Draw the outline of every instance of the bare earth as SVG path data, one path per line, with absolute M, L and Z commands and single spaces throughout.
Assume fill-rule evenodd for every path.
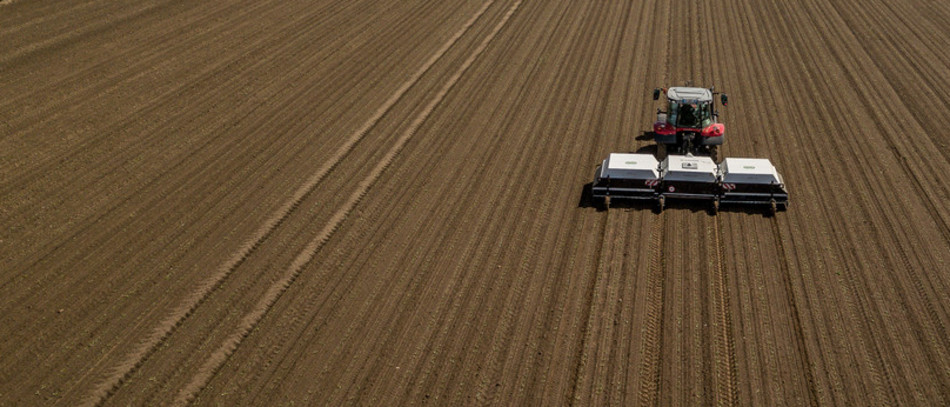
M 440 405 L 950 405 L 950 69 L 950 2 L 929 0 L 673 1 L 370 0 L 324 1 L 18 0 L 0 6 L 0 405 L 283 404 Z M 609 152 L 652 151 L 652 141 L 641 136 L 655 118 L 651 89 L 690 81 L 728 92 L 726 156 L 770 158 L 784 174 L 793 205 L 775 217 L 737 207 L 712 216 L 705 208 L 676 205 L 660 214 L 645 207 L 599 210 L 583 197 L 595 167 Z

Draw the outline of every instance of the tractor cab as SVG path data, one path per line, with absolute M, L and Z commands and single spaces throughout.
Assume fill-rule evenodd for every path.
M 668 106 L 667 123 L 678 128 L 701 129 L 706 127 L 712 124 L 712 93 L 709 89 L 701 88 L 674 87 L 667 91 Z
M 666 89 L 655 89 L 653 95 L 654 100 L 659 100 L 662 91 L 666 93 L 666 110 L 659 109 L 653 132 L 657 146 L 657 158 L 661 160 L 665 157 L 668 150 L 678 154 L 711 155 L 716 163 L 720 162 L 719 146 L 724 142 L 725 126 L 718 122 L 718 113 L 714 105 L 714 92 L 712 88 L 687 87 L 673 87 Z M 727 102 L 727 96 L 721 93 L 721 103 L 725 106 Z

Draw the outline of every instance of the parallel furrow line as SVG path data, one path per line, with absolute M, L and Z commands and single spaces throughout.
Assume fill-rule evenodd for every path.
M 612 211 L 607 209 L 605 219 L 605 223 L 599 248 L 598 262 L 594 270 L 594 275 L 590 280 L 584 290 L 585 294 L 583 306 L 584 311 L 581 322 L 582 330 L 579 334 L 580 340 L 572 358 L 576 360 L 571 376 L 570 405 L 582 404 L 581 395 L 578 390 L 581 383 L 581 372 L 585 366 L 592 350 L 588 348 L 588 342 L 592 339 L 593 327 L 598 318 L 593 315 L 595 308 L 595 298 L 603 277 L 612 270 L 610 264 L 615 253 L 615 246 L 617 241 L 614 223 L 616 219 L 611 220 L 611 212 L 616 213 L 616 210 Z
M 129 357 L 117 367 L 116 371 L 96 389 L 87 404 L 99 405 L 159 346 L 211 293 L 217 289 L 250 254 L 264 242 L 267 238 L 313 190 L 320 181 L 347 156 L 352 149 L 366 134 L 402 97 L 456 42 L 474 23 L 495 0 L 488 0 L 476 14 L 451 38 L 370 117 L 337 151 L 332 157 L 295 192 L 291 200 L 284 203 L 241 247 L 214 275 L 199 286 L 197 290 L 175 309 Z M 357 191 L 343 208 L 330 222 L 324 232 L 309 245 L 305 253 L 317 250 L 324 240 L 323 235 L 329 236 L 366 191 L 379 174 L 389 163 L 415 129 L 411 128 L 396 144 L 374 172 L 376 176 L 365 179 Z M 283 284 L 279 284 L 267 292 L 264 303 L 271 296 L 275 297 L 281 293 Z M 286 279 L 287 285 L 303 266 L 296 262 Z M 426 110 L 432 110 L 448 90 L 444 89 Z M 417 127 L 429 113 L 424 113 L 412 127 Z M 453 85 L 460 73 L 446 85 Z M 192 397 L 189 392 L 186 398 Z
M 715 362 L 717 366 L 716 375 L 718 380 L 717 393 L 717 405 L 738 405 L 738 397 L 737 368 L 736 361 L 735 340 L 732 329 L 732 313 L 730 308 L 727 279 L 723 261 L 722 217 L 717 214 L 714 218 L 712 223 L 715 242 L 715 274 L 717 293 L 717 321 L 721 329 L 715 336 L 717 357 Z
M 266 48 L 266 37 L 258 37 L 255 42 L 243 44 L 243 52 L 228 55 L 221 61 L 205 66 L 191 74 L 189 78 L 151 97 L 149 103 L 138 108 L 98 129 L 96 134 L 85 136 L 79 144 L 60 154 L 34 158 L 30 168 L 16 176 L 15 182 L 0 186 L 3 193 L 10 193 L 42 178 L 54 163 L 81 156 L 135 123 L 143 117 L 149 117 L 178 100 L 184 90 L 190 90 L 234 67 L 241 61 L 264 51 L 276 55 L 290 48 L 294 41 L 287 40 L 281 48 Z M 16 133 L 25 134 L 37 131 L 36 127 L 57 117 L 81 108 L 86 100 L 94 100 L 116 89 L 129 88 L 135 81 L 144 76 L 153 68 L 168 60 L 170 55 L 186 54 L 189 49 L 199 44 L 222 36 L 239 32 L 245 25 L 223 24 L 219 33 L 218 26 L 206 27 L 205 32 L 186 41 L 173 41 L 179 33 L 174 29 L 153 40 L 160 43 L 172 43 L 166 47 L 154 47 L 146 54 L 134 54 L 136 63 L 125 70 L 93 83 L 82 87 L 66 98 L 18 119 L 27 123 L 26 127 L 18 129 Z M 84 171 L 94 174 L 110 174 L 129 160 L 124 161 L 104 160 L 85 167 Z M 165 139 L 162 137 L 153 137 L 156 133 L 167 134 L 168 129 L 157 125 L 143 136 L 150 146 Z M 127 157 L 126 151 L 143 149 L 143 142 L 118 144 L 122 150 L 112 152 L 111 157 Z M 197 115 L 195 111 L 183 110 L 172 116 L 163 116 L 164 123 L 180 123 L 185 117 Z M 196 106 L 206 106 L 220 96 L 212 92 L 208 92 L 190 103 Z M 259 58 L 239 73 L 244 74 L 267 63 L 268 58 Z M 188 24 L 200 25 L 205 21 L 216 18 L 214 14 Z M 263 12 L 251 8 L 244 15 L 264 16 Z M 131 58 L 133 50 L 117 58 Z M 277 14 L 279 9 L 270 8 L 267 12 Z M 304 32 L 299 31 L 294 40 Z M 90 69 L 95 71 L 99 64 Z
M 66 16 L 82 15 L 79 9 L 86 8 L 93 9 L 93 2 L 85 1 L 81 1 L 69 6 L 64 6 L 62 2 L 49 2 L 45 8 L 39 7 L 31 10 L 34 18 L 26 17 L 21 23 L 4 25 L 0 30 L 0 36 L 10 35 L 29 27 L 37 25 L 50 25 L 51 21 L 60 22 Z M 16 0 L 0 0 L 0 5 L 9 5 Z M 105 2 L 113 5 L 119 2 Z
M 319 234 L 299 253 L 281 279 L 271 286 L 253 311 L 243 318 L 239 329 L 226 339 L 223 345 L 211 355 L 188 384 L 184 387 L 173 404 L 182 405 L 189 403 L 259 322 L 280 296 L 293 282 L 320 249 L 339 227 L 353 209 L 362 199 L 410 139 L 473 63 L 479 57 L 521 4 L 520 0 L 510 8 L 508 12 L 470 56 L 448 80 L 442 88 L 415 119 L 366 178 L 362 180 L 348 200 L 334 215 Z M 481 8 L 449 42 L 433 56 L 419 73 L 420 77 L 467 31 L 495 0 L 488 0 Z M 402 88 L 407 90 L 418 78 L 414 78 Z M 391 99 L 393 104 L 402 96 L 400 92 Z M 379 118 L 390 108 L 380 109 Z
M 107 30 L 116 25 L 129 21 L 146 14 L 165 5 L 161 3 L 151 4 L 119 15 L 112 15 L 108 18 L 79 30 L 65 32 L 61 34 L 36 43 L 31 44 L 23 48 L 17 50 L 0 58 L 0 64 L 9 64 L 13 61 L 25 57 L 38 51 L 44 49 L 60 46 L 87 36 L 91 36 Z M 164 0 L 165 4 L 172 0 Z
M 662 213 L 658 218 L 654 220 L 651 236 L 652 241 L 650 249 L 651 253 L 648 295 L 645 323 L 640 351 L 643 361 L 639 367 L 640 386 L 638 403 L 643 406 L 650 405 L 657 405 L 659 401 L 659 393 L 661 385 L 660 378 L 661 373 L 660 364 L 664 317 L 663 310 L 664 285 L 666 260 L 663 251 L 665 217 Z
M 77 101 L 86 101 L 99 94 L 106 93 L 105 89 L 119 87 L 129 79 L 143 74 L 169 60 L 167 55 L 173 55 L 205 41 L 204 37 L 220 31 L 220 27 L 239 28 L 233 22 L 240 19 L 235 16 L 221 17 L 234 9 L 241 9 L 246 14 L 257 15 L 258 10 L 239 3 L 217 9 L 205 10 L 201 8 L 189 10 L 192 19 L 163 25 L 158 32 L 152 31 L 148 38 L 150 46 L 145 54 L 140 47 L 129 46 L 125 52 L 109 54 L 109 58 L 104 58 L 49 81 L 38 86 L 31 87 L 29 92 L 15 95 L 0 101 L 0 110 L 22 105 L 36 98 L 36 94 L 45 94 L 69 89 L 75 83 L 89 83 L 72 92 L 72 96 L 49 103 L 44 109 L 31 109 L 29 116 L 23 115 L 17 118 L 18 123 L 38 118 L 48 118 L 78 104 Z M 124 71 L 97 81 L 89 81 L 117 64 L 128 63 L 134 61 Z M 193 35 L 186 41 L 180 41 L 182 32 L 192 33 L 199 28 L 203 31 L 202 35 Z M 123 22 L 115 22 L 110 29 L 116 29 Z M 220 21 L 220 24 L 211 24 L 215 21 Z
M 773 237 L 779 247 L 779 252 L 782 257 L 779 262 L 786 296 L 791 314 L 791 318 L 793 323 L 793 333 L 795 337 L 796 346 L 801 357 L 801 364 L 800 369 L 804 373 L 806 385 L 808 389 L 808 398 L 810 406 L 815 407 L 819 405 L 819 400 L 817 392 L 817 384 L 810 364 L 811 359 L 809 355 L 809 351 L 804 339 L 805 335 L 800 314 L 791 280 L 791 271 L 789 266 L 788 255 L 783 236 L 779 227 L 777 218 L 773 217 L 771 221 L 773 233 Z

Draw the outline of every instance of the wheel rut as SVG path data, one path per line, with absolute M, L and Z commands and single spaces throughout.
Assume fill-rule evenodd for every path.
M 653 223 L 650 237 L 651 241 L 647 300 L 645 324 L 642 333 L 641 347 L 639 352 L 643 359 L 638 369 L 639 374 L 638 405 L 658 405 L 661 387 L 661 371 L 660 366 L 665 316 L 663 312 L 664 306 L 664 285 L 666 262 L 663 248 L 666 217 L 663 213 Z
M 469 29 L 495 0 L 487 0 L 475 15 L 420 67 L 357 131 L 350 135 L 346 141 L 328 161 L 302 185 L 295 192 L 292 198 L 281 205 L 220 269 L 202 284 L 184 301 L 174 308 L 149 336 L 143 339 L 137 349 L 115 368 L 113 373 L 97 387 L 85 405 L 101 405 L 115 390 L 163 342 L 237 269 L 298 206 L 313 190 L 333 168 L 337 166 L 366 134 L 402 97 Z M 225 356 L 213 356 L 210 363 L 199 372 L 198 378 L 176 399 L 176 403 L 189 400 L 240 341 L 292 281 L 313 255 L 345 218 L 405 144 L 415 131 L 484 48 L 486 41 L 436 96 L 410 127 L 387 153 L 385 158 L 360 185 L 341 210 L 336 213 L 324 229 L 295 260 L 291 269 L 279 282 L 270 288 L 257 309 L 246 317 L 239 332 L 228 339 L 224 348 L 220 352 Z
M 253 3 L 103 0 L 32 1 L 0 0 L 0 271 L 0 404 L 7 405 L 297 405 L 539 405 L 946 405 L 950 400 L 950 250 L 950 190 L 939 178 L 950 170 L 947 129 L 950 75 L 950 5 L 935 0 L 912 0 L 898 7 L 886 0 L 685 2 L 650 0 L 611 2 L 484 0 L 452 3 L 436 0 L 271 0 Z M 771 218 L 754 209 L 726 207 L 714 214 L 678 201 L 659 214 L 641 207 L 596 210 L 580 192 L 597 163 L 610 151 L 650 153 L 655 143 L 644 135 L 659 104 L 644 97 L 654 88 L 691 82 L 733 95 L 721 118 L 729 129 L 728 156 L 772 159 L 792 190 L 793 207 Z
M 738 405 L 738 377 L 736 356 L 735 337 L 733 329 L 733 315 L 729 299 L 729 284 L 727 280 L 727 273 L 724 262 L 724 249 L 722 233 L 722 217 L 718 213 L 711 220 L 711 234 L 714 240 L 713 278 L 715 282 L 715 291 L 714 304 L 716 315 L 714 321 L 718 328 L 714 334 L 716 375 L 716 405 Z
M 332 217 L 320 232 L 293 261 L 290 267 L 276 283 L 271 286 L 252 312 L 244 316 L 238 330 L 228 337 L 220 348 L 212 353 L 186 387 L 182 389 L 173 404 L 178 405 L 188 404 L 260 321 L 278 299 L 289 287 L 351 212 L 390 165 L 409 140 L 441 102 L 462 76 L 482 53 L 506 24 L 521 4 L 520 0 L 513 5 L 495 27 L 473 51 L 413 121 L 405 132 L 400 136 L 366 178 L 361 181 L 354 192 L 343 206 Z M 448 43 L 434 55 L 411 81 L 406 83 L 388 103 L 373 116 L 373 123 L 394 105 L 396 100 L 426 72 L 482 15 L 496 0 L 488 0 L 482 7 Z M 308 193 L 316 185 L 317 181 L 306 185 Z M 360 130 L 361 135 L 368 131 L 371 124 Z M 321 179 L 326 173 L 319 173 Z M 300 203 L 296 201 L 294 206 Z
M 777 219 L 773 217 L 771 221 L 771 226 L 773 233 L 773 239 L 777 242 L 781 256 L 780 266 L 785 293 L 788 303 L 788 307 L 793 325 L 793 330 L 796 347 L 800 356 L 800 370 L 805 376 L 805 381 L 808 392 L 808 401 L 809 405 L 814 407 L 820 405 L 817 390 L 817 384 L 812 370 L 810 353 L 805 340 L 806 335 L 802 325 L 802 319 L 796 296 L 791 278 L 792 271 L 789 266 L 788 256 L 785 247 L 785 240 L 780 231 Z

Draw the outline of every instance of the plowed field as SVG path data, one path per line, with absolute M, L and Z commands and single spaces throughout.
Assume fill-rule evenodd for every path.
M 17 0 L 0 2 L 0 405 L 128 405 L 181 404 L 454 405 L 950 405 L 950 2 L 929 0 L 675 1 L 370 0 L 328 1 Z M 726 157 L 769 157 L 783 174 L 791 195 L 790 209 L 770 218 L 757 209 L 733 208 L 714 215 L 704 207 L 675 205 L 659 214 L 648 207 L 598 209 L 583 194 L 596 166 L 609 152 L 652 151 L 653 88 L 690 82 L 728 92 Z

